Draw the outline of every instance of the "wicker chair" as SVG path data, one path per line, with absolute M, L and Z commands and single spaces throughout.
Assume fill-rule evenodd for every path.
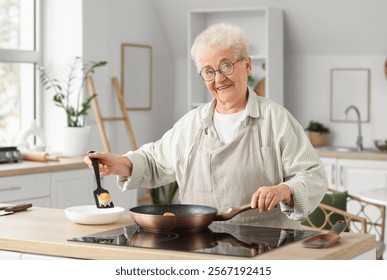
M 311 228 L 320 230 L 326 228 L 331 228 L 335 224 L 331 220 L 332 215 L 337 214 L 341 215 L 347 223 L 347 229 L 349 232 L 360 233 L 366 233 L 375 234 L 377 242 L 376 247 L 376 258 L 382 261 L 384 252 L 386 246 L 384 242 L 385 232 L 386 206 L 384 205 L 368 202 L 356 196 L 348 194 L 347 199 L 347 209 L 353 210 L 353 214 L 323 203 L 319 204 L 318 208 L 324 213 L 325 219 L 324 223 L 319 227 L 313 224 L 312 219 L 306 218 Z M 329 188 L 328 192 L 333 193 L 338 191 Z

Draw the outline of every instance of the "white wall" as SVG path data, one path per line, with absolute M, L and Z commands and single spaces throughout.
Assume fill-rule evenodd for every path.
M 153 106 L 151 111 L 130 111 L 129 116 L 133 126 L 138 146 L 157 139 L 180 117 L 186 112 L 187 100 L 187 14 L 190 9 L 233 7 L 270 6 L 283 9 L 285 20 L 285 105 L 304 127 L 312 119 L 326 123 L 332 131 L 330 142 L 335 145 L 353 146 L 357 132 L 356 125 L 352 123 L 334 123 L 330 121 L 329 92 L 329 72 L 332 67 L 359 67 L 371 69 L 371 122 L 363 125 L 363 134 L 365 146 L 372 147 L 374 138 L 387 137 L 385 125 L 387 118 L 387 112 L 384 108 L 387 100 L 387 84 L 383 72 L 383 66 L 386 56 L 387 38 L 384 34 L 383 26 L 387 26 L 387 18 L 383 13 L 387 8 L 387 2 L 379 0 L 361 1 L 361 0 L 349 1 L 317 0 L 312 2 L 307 0 L 278 1 L 258 0 L 214 0 L 210 2 L 202 0 L 145 0 L 113 0 L 86 0 L 82 2 L 77 0 L 45 0 L 45 9 L 49 11 L 44 30 L 50 37 L 45 46 L 45 65 L 56 66 L 69 60 L 74 54 L 81 54 L 87 59 L 109 61 L 107 66 L 96 71 L 95 82 L 103 116 L 120 115 L 111 82 L 113 76 L 120 78 L 120 43 L 134 43 L 149 44 L 153 46 L 154 61 L 153 78 Z M 61 142 L 56 132 L 58 125 L 64 124 L 64 114 L 52 105 L 51 97 L 45 96 L 44 113 L 48 116 L 59 116 L 44 120 L 44 128 L 49 131 L 47 139 L 54 146 Z M 114 152 L 122 153 L 130 149 L 125 129 L 121 124 L 108 125 L 108 131 L 113 136 L 111 140 Z M 87 121 L 95 128 L 91 145 L 98 149 L 103 149 L 93 115 Z
M 386 57 L 382 55 L 349 56 L 317 55 L 289 55 L 286 57 L 285 80 L 285 105 L 305 128 L 311 119 L 321 121 L 326 124 L 330 128 L 332 132 L 329 137 L 330 144 L 337 146 L 347 146 L 352 147 L 356 146 L 356 139 L 358 132 L 357 123 L 335 122 L 330 121 L 330 68 L 370 68 L 371 94 L 370 106 L 371 110 L 370 117 L 371 121 L 367 123 L 362 123 L 362 130 L 364 145 L 366 147 L 374 147 L 373 139 L 387 138 L 387 112 L 385 108 L 387 104 L 387 87 L 386 78 L 384 75 L 384 62 Z
M 61 1 L 63 0 L 51 0 L 49 1 L 43 1 L 43 33 L 44 39 L 42 48 L 43 50 L 43 63 L 48 71 L 54 73 L 57 77 L 64 73 L 64 67 L 70 64 L 74 56 L 82 56 L 83 41 L 82 38 L 82 2 L 75 0 Z M 66 116 L 63 109 L 56 107 L 52 101 L 53 94 L 42 91 L 42 104 L 43 117 L 41 120 L 41 125 L 45 133 L 47 144 L 51 147 L 52 151 L 61 151 L 63 146 L 62 126 L 66 126 Z
M 176 58 L 176 72 L 179 78 L 175 80 L 176 97 L 175 114 L 176 119 L 185 113 L 188 101 L 187 94 L 183 95 L 187 90 L 187 76 L 180 73 L 187 73 L 186 59 L 189 48 L 186 36 L 188 11 L 193 9 L 254 7 L 267 6 L 279 8 L 284 11 L 285 63 L 285 106 L 299 121 L 305 128 L 311 119 L 323 122 L 331 128 L 330 143 L 339 146 L 355 146 L 357 128 L 354 123 L 334 123 L 330 121 L 330 108 L 329 103 L 330 89 L 330 69 L 334 67 L 341 68 L 359 67 L 371 69 L 371 122 L 362 125 L 364 143 L 366 147 L 373 147 L 373 139 L 387 137 L 387 110 L 383 109 L 387 106 L 387 83 L 384 74 L 384 63 L 386 59 L 387 39 L 385 28 L 387 21 L 385 14 L 387 7 L 387 1 L 379 0 L 312 0 L 215 0 L 211 1 L 203 0 L 151 0 L 157 9 Z
M 174 77 L 174 59 L 155 10 L 149 1 L 137 0 L 111 0 L 84 0 L 83 12 L 84 54 L 85 58 L 94 60 L 101 59 L 109 61 L 105 70 L 96 74 L 94 80 L 103 116 L 120 116 L 115 93 L 112 87 L 111 78 L 115 75 L 121 82 L 121 56 L 120 52 L 122 43 L 130 43 L 151 45 L 153 49 L 153 84 L 152 109 L 148 111 L 129 111 L 128 113 L 133 129 L 136 140 L 138 146 L 159 139 L 166 130 L 170 128 L 173 121 L 173 107 L 174 85 L 170 77 Z M 115 124 L 106 123 L 110 134 L 109 138 L 113 152 L 123 153 L 131 149 L 123 121 Z M 101 143 L 94 123 L 95 133 L 95 138 L 92 143 L 101 148 Z M 170 83 L 164 81 L 171 81 Z
M 116 0 L 112 1 L 106 0 L 95 1 L 91 0 L 52 0 L 43 2 L 46 16 L 44 24 L 45 43 L 44 50 L 44 65 L 54 71 L 62 71 L 66 64 L 70 62 L 73 56 L 78 55 L 82 56 L 87 60 L 105 60 L 109 63 L 104 68 L 98 68 L 93 76 L 102 115 L 106 117 L 121 116 L 116 97 L 111 80 L 113 76 L 121 80 L 121 43 L 130 43 L 151 45 L 153 49 L 153 84 L 152 109 L 147 111 L 129 111 L 128 113 L 135 135 L 137 146 L 159 139 L 163 134 L 173 124 L 174 94 L 175 86 L 173 82 L 174 72 L 174 58 L 156 12 L 148 0 Z M 46 132 L 48 144 L 56 151 L 60 151 L 62 147 L 61 126 L 65 125 L 65 116 L 62 110 L 53 106 L 52 96 L 44 96 L 44 120 L 43 127 Z M 123 122 L 116 123 L 105 123 L 109 134 L 109 140 L 114 153 L 123 153 L 131 149 L 128 136 Z M 89 146 L 96 150 L 103 150 L 102 143 L 95 120 L 94 113 L 91 109 L 87 121 L 87 125 L 92 125 L 93 135 Z

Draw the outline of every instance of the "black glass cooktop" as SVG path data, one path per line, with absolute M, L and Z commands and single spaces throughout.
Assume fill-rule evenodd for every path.
M 286 245 L 295 242 L 300 241 L 319 232 L 302 230 L 271 228 L 217 223 L 213 223 L 205 230 L 197 232 L 153 232 L 142 230 L 136 225 L 131 225 L 82 237 L 77 237 L 68 240 L 72 241 L 122 246 L 181 251 L 245 257 L 253 257 Z

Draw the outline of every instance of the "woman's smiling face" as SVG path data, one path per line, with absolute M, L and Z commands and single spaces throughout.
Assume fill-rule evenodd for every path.
M 245 58 L 238 63 L 233 52 L 228 49 L 221 49 L 213 48 L 203 53 L 201 60 L 201 65 L 203 68 L 208 66 L 216 70 L 218 70 L 221 63 L 227 61 L 234 63 L 234 69 L 233 73 L 227 76 L 217 71 L 214 79 L 209 82 L 205 82 L 208 89 L 217 101 L 216 109 L 220 113 L 234 113 L 243 110 L 247 102 L 247 83 L 248 77 L 251 71 L 251 62 L 250 58 Z

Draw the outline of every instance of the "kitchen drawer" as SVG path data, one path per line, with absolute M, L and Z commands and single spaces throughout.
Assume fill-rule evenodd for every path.
M 0 202 L 20 201 L 26 199 L 45 197 L 50 196 L 50 174 L 46 173 L 39 174 L 29 175 L 14 176 L 4 177 L 0 177 Z

